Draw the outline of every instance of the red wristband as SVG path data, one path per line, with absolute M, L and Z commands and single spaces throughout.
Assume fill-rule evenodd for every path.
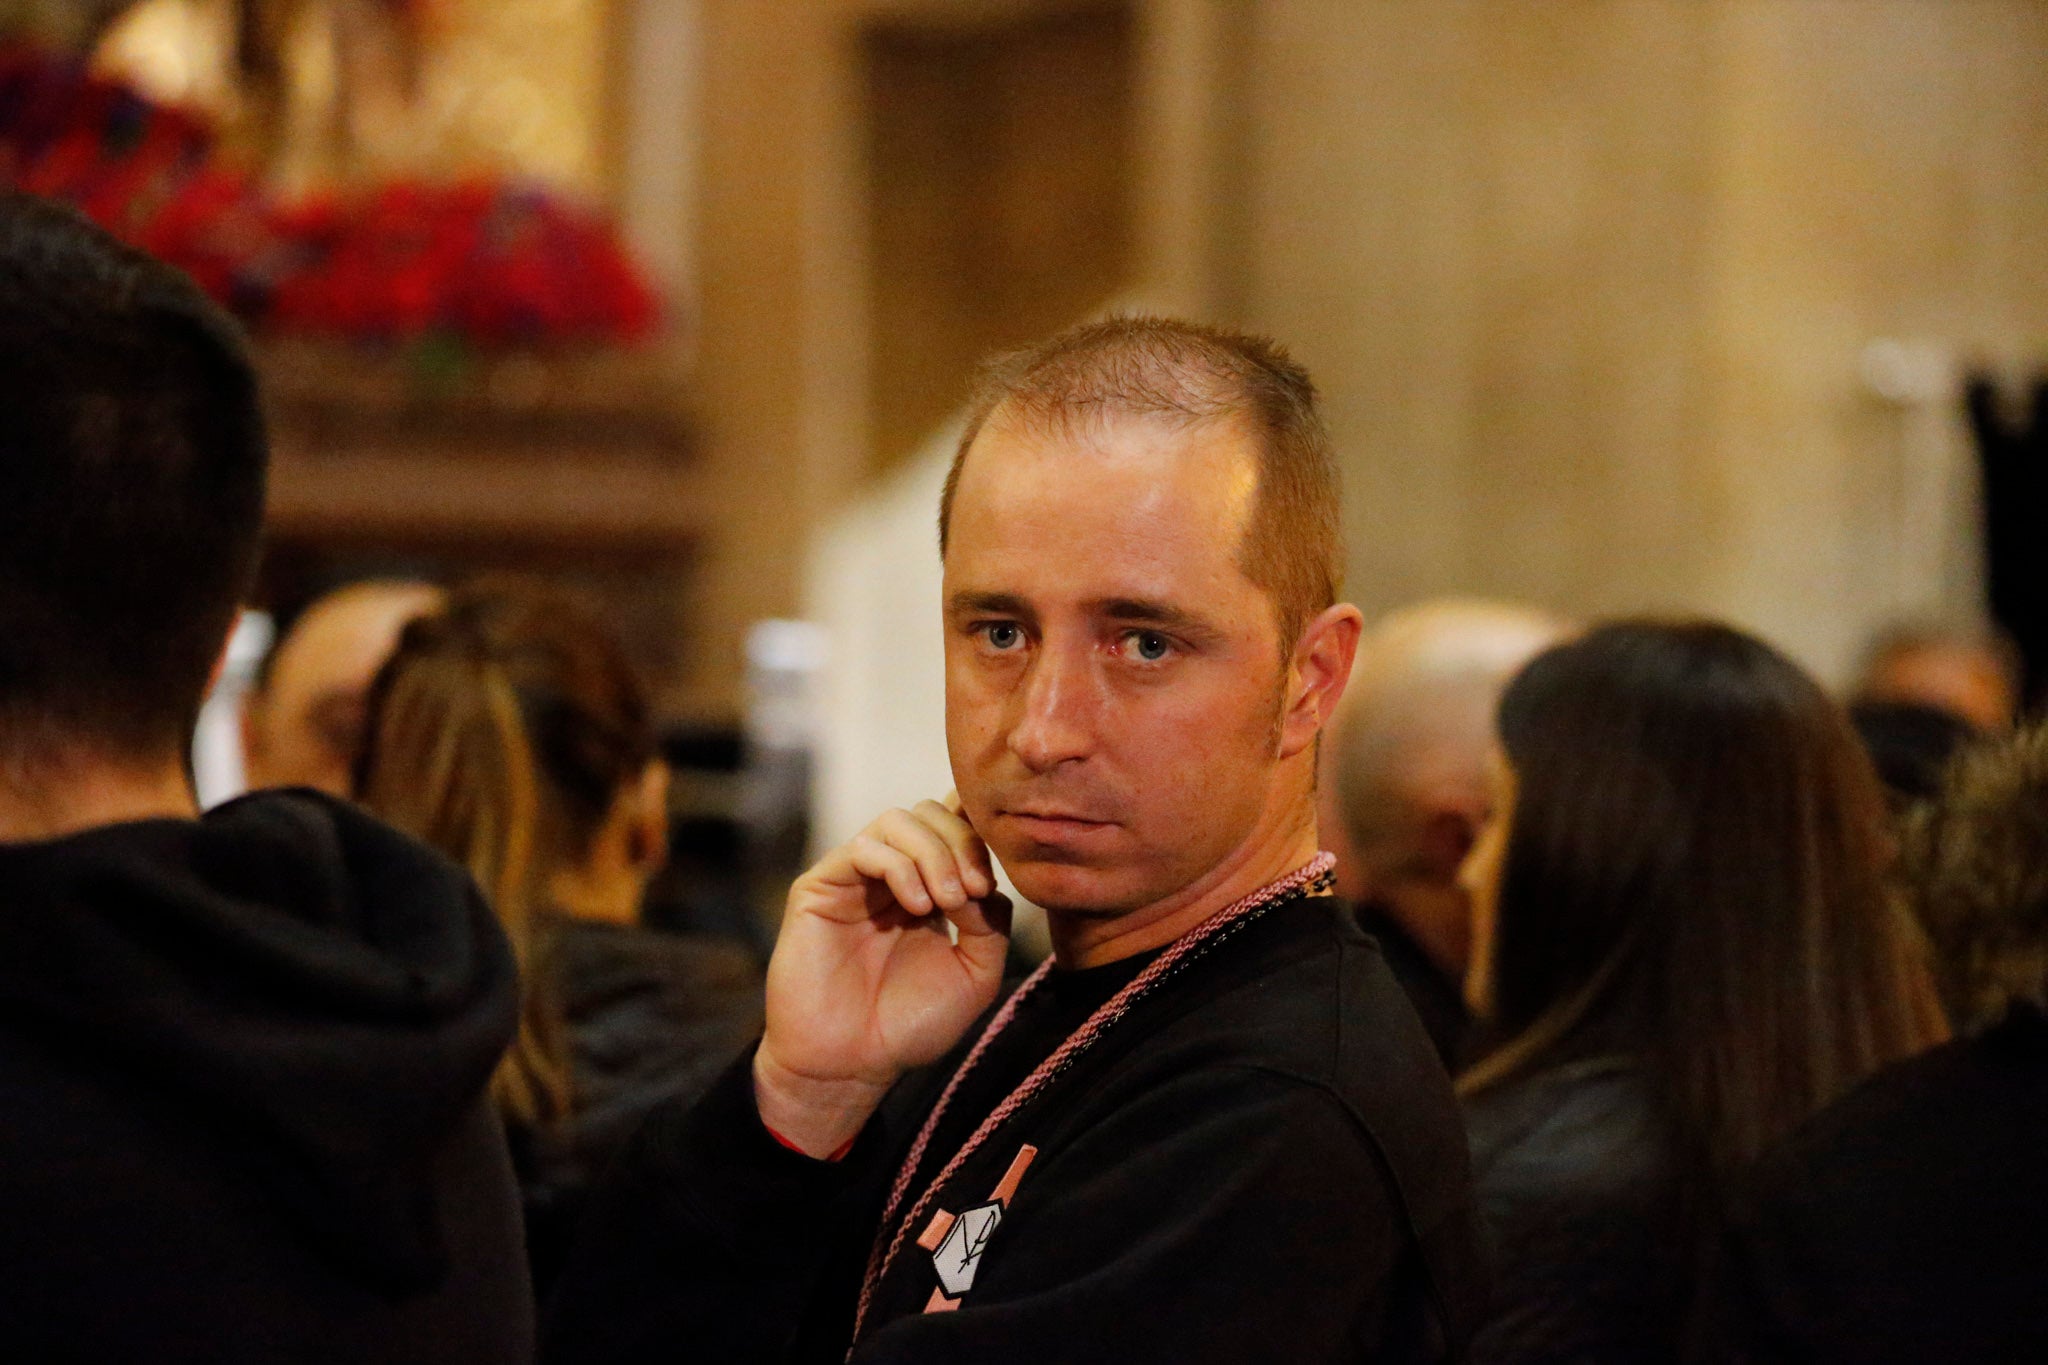
M 763 1121 L 763 1128 L 777 1143 L 794 1152 L 809 1157 L 808 1153 L 796 1143 Z M 858 1134 L 848 1139 L 838 1148 L 823 1159 L 828 1162 L 839 1162 L 850 1153 L 858 1138 Z

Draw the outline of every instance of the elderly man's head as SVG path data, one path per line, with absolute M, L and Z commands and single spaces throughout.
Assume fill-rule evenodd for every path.
M 1325 754 L 1325 779 L 1319 791 L 1325 845 L 1340 853 L 1340 891 L 1352 899 L 1373 902 L 1391 915 L 1453 980 L 1462 975 L 1469 944 L 1469 916 L 1456 874 L 1487 812 L 1486 762 L 1495 742 L 1494 715 L 1503 687 L 1528 660 L 1568 632 L 1565 623 L 1546 613 L 1507 603 L 1445 599 L 1391 613 L 1366 633 Z
M 245 705 L 243 732 L 248 777 L 251 788 L 306 786 L 345 796 L 350 790 L 352 770 L 362 743 L 366 694 L 373 679 L 392 652 L 405 624 L 440 607 L 442 591 L 426 583 L 403 581 L 363 581 L 335 591 L 310 605 L 276 647 Z
M 940 524 L 945 586 L 948 742 L 965 813 L 1031 901 L 1072 914 L 1110 916 L 1230 882 L 1267 851 L 1310 829 L 1315 738 L 1348 673 L 1359 617 L 1334 601 L 1341 563 L 1336 469 L 1307 375 L 1268 342 L 1215 329 L 1151 319 L 1120 319 L 1075 330 L 993 367 L 947 482 Z

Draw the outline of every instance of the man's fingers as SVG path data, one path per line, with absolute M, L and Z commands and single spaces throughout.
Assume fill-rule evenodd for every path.
M 865 831 L 821 860 L 805 877 L 822 885 L 856 889 L 862 882 L 882 882 L 900 906 L 914 916 L 925 917 L 937 908 L 950 914 L 995 893 L 996 881 L 986 846 L 962 817 L 939 802 L 925 800 L 912 811 L 891 810 L 876 819 Z M 987 934 L 986 916 L 976 914 L 974 932 Z M 849 906 L 832 914 L 835 919 L 852 910 Z
M 947 916 L 958 928 L 956 951 L 977 969 L 999 974 L 1006 958 L 1012 915 L 1012 902 L 999 892 L 970 901 L 958 910 L 947 912 Z
M 959 909 L 946 912 L 946 917 L 958 926 L 962 943 L 971 937 L 992 937 L 1006 940 L 1010 934 L 1013 906 L 1009 898 L 998 891 L 985 896 L 967 901 Z
M 916 861 L 908 853 L 869 833 L 862 833 L 847 846 L 850 862 L 857 873 L 867 880 L 884 882 L 900 906 L 916 915 L 927 915 L 935 908 L 936 902 Z
M 895 809 L 886 813 L 870 827 L 870 834 L 914 859 L 933 902 L 948 910 L 956 908 L 973 894 L 971 887 L 977 878 L 969 875 L 972 865 L 964 865 L 954 846 L 939 829 L 935 829 L 922 807 L 919 814 Z
M 969 895 L 984 896 L 994 890 L 994 877 L 986 845 L 958 811 L 956 793 L 950 793 L 948 803 L 929 801 L 920 802 L 912 814 L 945 841 L 957 862 L 963 883 Z

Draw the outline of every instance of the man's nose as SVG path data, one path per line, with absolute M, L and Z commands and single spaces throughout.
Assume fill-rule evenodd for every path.
M 1088 650 L 1081 647 L 1042 645 L 1028 665 L 1015 700 L 1019 709 L 1009 732 L 1008 747 L 1032 772 L 1043 772 L 1084 757 L 1092 750 L 1098 706 Z

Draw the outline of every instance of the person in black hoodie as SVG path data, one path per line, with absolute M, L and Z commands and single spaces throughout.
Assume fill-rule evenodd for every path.
M 1308 377 L 1268 341 L 1171 320 L 1121 317 L 1065 333 L 997 367 L 963 439 L 941 505 L 948 744 L 959 798 L 886 813 L 794 882 L 768 974 L 764 1038 L 693 1107 L 658 1110 L 601 1194 L 551 1308 L 544 1349 L 555 1361 L 1022 1362 L 1413 1362 L 1455 1359 L 1483 1295 L 1465 1152 L 1447 1076 L 1380 952 L 1330 890 L 1313 807 L 1316 741 L 1348 674 L 1361 616 L 1335 599 L 1340 551 L 1334 460 Z M 995 889 L 991 855 L 1049 919 L 1055 956 L 994 1010 L 1007 948 L 1008 904 Z
M 338 801 L 303 791 L 246 798 L 199 817 L 182 750 L 253 567 L 268 457 L 253 376 L 232 324 L 183 276 L 118 243 L 73 213 L 23 195 L 0 196 L 0 1116 L 0 1351 L 33 1361 L 515 1363 L 531 1356 L 531 1305 L 504 1138 L 484 1090 L 514 1026 L 517 978 L 504 940 L 460 869 Z

